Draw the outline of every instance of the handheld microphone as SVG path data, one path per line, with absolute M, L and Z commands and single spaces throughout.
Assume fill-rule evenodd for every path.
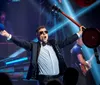
M 0 23 L 0 31 L 3 31 L 5 29 L 4 25 Z

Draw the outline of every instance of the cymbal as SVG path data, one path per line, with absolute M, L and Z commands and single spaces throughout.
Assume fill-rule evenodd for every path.
M 100 31 L 95 28 L 87 28 L 87 29 L 83 31 L 82 38 L 83 42 L 86 46 L 90 48 L 94 48 L 100 45 Z
M 97 0 L 75 0 L 75 1 L 80 7 L 84 7 L 89 6 L 95 2 Z

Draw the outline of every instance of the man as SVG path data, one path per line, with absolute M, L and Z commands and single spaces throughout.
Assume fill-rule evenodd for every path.
M 58 41 L 51 39 L 53 40 L 48 40 L 48 33 L 47 29 L 43 26 L 40 26 L 36 31 L 37 39 L 38 37 L 38 42 L 29 42 L 24 40 L 20 40 L 16 38 L 10 34 L 5 30 L 4 30 L 0 32 L 2 36 L 7 37 L 7 39 L 11 41 L 17 45 L 24 48 L 29 51 L 31 51 L 32 56 L 31 57 L 30 62 L 30 66 L 28 72 L 27 79 L 34 78 L 34 79 L 38 79 L 41 85 L 43 85 L 48 82 L 48 80 L 54 79 L 59 77 L 59 75 L 62 75 L 67 67 L 66 66 L 63 58 L 60 52 L 60 49 L 66 46 L 67 45 L 72 43 L 79 38 L 80 35 L 81 37 L 82 31 L 82 26 L 80 27 L 80 31 L 76 34 L 75 34 L 69 38 L 67 38 L 63 41 Z
M 89 69 L 91 68 L 91 62 L 87 62 L 84 57 L 84 55 L 82 51 L 82 46 L 84 45 L 82 41 L 82 38 L 79 38 L 76 42 L 76 43 L 71 50 L 71 67 L 72 67 L 78 70 L 79 72 L 79 77 L 77 85 L 95 85 L 94 78 L 93 80 L 92 74 L 91 74 Z

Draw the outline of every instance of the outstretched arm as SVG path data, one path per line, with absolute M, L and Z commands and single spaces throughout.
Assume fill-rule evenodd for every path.
M 88 66 L 88 64 L 84 59 L 82 54 L 78 54 L 77 57 L 80 63 L 86 66 Z
M 10 34 L 5 30 L 1 31 L 0 30 L 0 34 L 5 37 L 8 38 L 10 38 L 8 37 L 12 34 Z
M 77 33 L 68 38 L 67 38 L 62 42 L 59 43 L 59 47 L 62 48 L 66 46 L 67 45 L 71 44 L 79 38 L 80 38 L 83 32 L 82 29 L 84 26 L 81 26 L 80 29 L 81 30 Z
M 27 50 L 31 50 L 32 48 L 32 42 L 30 42 L 16 38 L 14 37 L 9 33 L 5 30 L 1 31 L 0 30 L 0 34 L 5 37 L 9 40 L 16 44 L 17 45 L 26 49 Z

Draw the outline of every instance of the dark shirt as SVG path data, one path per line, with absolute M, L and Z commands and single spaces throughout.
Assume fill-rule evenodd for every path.
M 80 66 L 79 65 L 80 63 L 77 57 L 78 54 L 82 54 L 83 56 L 82 47 L 80 45 L 76 44 L 75 44 L 73 48 L 71 50 L 71 67 L 73 67 L 78 70 L 80 70 Z
M 79 74 L 79 77 L 77 85 L 96 85 L 92 75 L 90 71 L 87 72 L 87 73 L 85 77 L 82 73 L 82 71 L 79 65 L 80 63 L 77 57 L 78 54 L 82 54 L 84 59 L 85 59 L 84 56 L 83 52 L 82 51 L 82 47 L 80 45 L 76 44 L 75 44 L 73 48 L 71 50 L 71 67 L 73 67 L 78 70 Z

